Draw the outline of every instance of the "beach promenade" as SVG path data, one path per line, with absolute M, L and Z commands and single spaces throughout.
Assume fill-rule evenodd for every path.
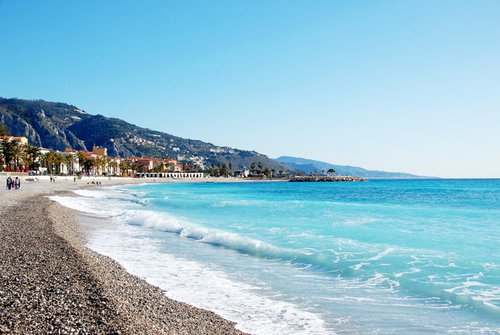
M 21 190 L 9 191 L 5 190 L 6 176 L 2 175 L 0 197 L 0 333 L 11 334 L 243 334 L 234 328 L 234 324 L 211 312 L 196 308 L 170 299 L 159 289 L 128 273 L 118 264 L 109 258 L 89 250 L 75 220 L 73 211 L 51 201 L 43 195 L 52 195 L 73 189 L 98 186 L 90 182 L 94 179 L 85 179 L 74 182 L 72 178 L 58 178 L 55 184 L 43 179 L 38 182 L 26 182 L 22 176 Z M 106 186 L 121 184 L 143 183 L 149 180 L 100 178 L 95 180 Z

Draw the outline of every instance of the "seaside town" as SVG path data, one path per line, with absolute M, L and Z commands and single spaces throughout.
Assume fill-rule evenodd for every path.
M 134 157 L 126 158 L 112 157 L 108 156 L 106 148 L 94 145 L 92 151 L 79 151 L 68 148 L 63 152 L 36 146 L 30 145 L 27 138 L 23 136 L 2 135 L 0 139 L 0 173 L 17 173 L 26 174 L 30 177 L 27 181 L 37 181 L 38 176 L 50 176 L 50 181 L 55 181 L 55 176 L 72 176 L 75 181 L 84 177 L 110 177 L 147 178 L 194 179 L 217 177 L 261 180 L 266 179 L 279 179 L 294 182 L 364 181 L 364 178 L 352 176 L 337 176 L 335 170 L 321 171 L 307 175 L 300 173 L 266 168 L 261 162 L 253 162 L 249 169 L 235 170 L 231 163 L 213 165 L 206 167 L 198 160 L 189 164 L 169 157 L 165 158 Z M 15 186 L 8 189 L 16 189 Z M 11 184 L 15 185 L 16 181 Z
M 31 176 L 46 175 L 68 175 L 77 177 L 86 176 L 105 176 L 175 178 L 204 178 L 207 173 L 188 164 L 183 164 L 172 158 L 157 158 L 135 157 L 128 158 L 108 157 L 106 148 L 94 145 L 92 151 L 77 151 L 69 148 L 62 152 L 30 145 L 26 137 L 5 135 L 0 137 L 0 172 L 12 172 L 27 173 Z M 238 175 L 248 176 L 250 171 L 243 172 L 237 171 Z M 221 166 L 224 173 L 228 168 Z

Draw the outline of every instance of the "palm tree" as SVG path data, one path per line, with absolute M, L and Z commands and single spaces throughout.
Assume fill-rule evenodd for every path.
M 23 149 L 24 153 L 23 157 L 22 158 L 24 162 L 28 165 L 29 169 L 34 170 L 39 166 L 39 161 L 41 157 L 41 151 L 39 147 L 26 144 Z
M 110 164 L 112 161 L 111 157 L 105 156 L 105 163 L 106 175 L 110 174 L 109 168 L 110 170 Z
M 68 164 L 70 164 L 70 169 L 68 169 L 69 174 L 74 174 L 74 163 L 76 162 L 76 158 L 75 155 L 71 154 L 72 153 L 68 153 L 65 155 L 65 159 Z
M 122 174 L 122 176 L 128 175 L 128 170 L 130 169 L 130 165 L 129 161 L 125 160 L 121 160 L 119 164 L 120 169 Z
M 116 175 L 116 169 L 117 171 L 118 164 L 115 160 L 111 160 L 109 163 L 109 167 L 111 167 L 113 171 L 113 174 Z
M 13 161 L 14 150 L 14 146 L 15 142 L 14 141 L 2 140 L 1 143 L 2 152 L 4 159 L 4 163 L 6 166 L 10 166 L 12 159 Z
M 12 145 L 11 154 L 12 154 L 12 158 L 14 162 L 14 167 L 16 171 L 17 171 L 20 164 L 20 161 L 24 151 L 22 146 L 19 140 L 14 139 L 14 140 L 11 141 Z
M 54 159 L 54 163 L 56 167 L 56 174 L 61 174 L 61 166 L 62 164 L 66 164 L 66 158 L 63 154 L 59 152 L 55 152 Z
M 94 158 L 87 158 L 85 162 L 85 168 L 87 172 L 91 172 L 89 171 L 94 170 L 94 168 L 96 165 L 96 159 Z M 93 174 L 95 175 L 95 170 Z
M 96 174 L 103 174 L 104 170 L 103 166 L 105 166 L 105 158 L 103 157 L 99 157 L 99 156 L 94 158 L 94 164 L 97 170 L 96 169 Z
M 96 164 L 99 168 L 101 172 L 101 175 L 106 175 L 108 174 L 107 167 L 108 169 L 108 165 L 111 159 L 106 156 L 101 156 L 103 157 L 99 157 L 96 163 Z
M 45 154 L 43 158 L 44 158 L 45 164 L 50 174 L 54 174 L 54 166 L 56 159 L 56 155 L 55 151 L 51 150 Z
M 77 154 L 77 156 L 79 164 L 80 171 L 84 172 L 85 174 L 85 169 L 87 158 L 85 154 L 81 151 L 80 150 Z
M 135 176 L 137 172 L 138 170 L 139 172 L 140 167 L 138 163 L 134 161 L 130 163 L 130 168 L 132 171 L 133 176 Z
M 94 160 L 91 158 L 87 158 L 87 157 L 84 152 L 81 152 L 81 151 L 77 153 L 77 155 L 79 162 L 80 169 L 85 173 L 83 174 L 88 174 L 91 169 L 94 165 Z

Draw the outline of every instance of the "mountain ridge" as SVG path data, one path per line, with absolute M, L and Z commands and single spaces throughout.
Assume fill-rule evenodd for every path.
M 266 156 L 257 152 L 216 145 L 198 140 L 188 139 L 131 124 L 121 119 L 91 114 L 75 106 L 60 102 L 51 102 L 43 100 L 8 99 L 0 97 L 0 122 L 5 124 L 11 134 L 27 137 L 30 144 L 50 149 L 63 151 L 67 148 L 91 151 L 94 144 L 108 149 L 108 155 L 125 158 L 134 156 L 141 157 L 156 157 L 160 158 L 171 157 L 198 165 L 206 166 L 221 164 L 230 164 L 235 169 L 249 168 L 251 164 L 261 162 L 266 168 L 287 171 L 292 169 L 286 165 L 273 160 Z
M 373 170 L 369 170 L 364 168 L 346 165 L 337 165 L 321 161 L 291 156 L 281 156 L 274 159 L 277 161 L 286 164 L 292 168 L 306 173 L 327 171 L 330 169 L 334 169 L 337 174 L 355 176 L 371 179 L 417 179 L 436 178 L 432 177 L 421 176 L 400 172 L 392 172 Z

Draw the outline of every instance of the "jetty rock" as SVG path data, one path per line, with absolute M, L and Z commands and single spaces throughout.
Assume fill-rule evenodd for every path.
M 350 176 L 297 176 L 289 180 L 291 182 L 359 182 L 366 181 L 366 179 L 360 177 Z

